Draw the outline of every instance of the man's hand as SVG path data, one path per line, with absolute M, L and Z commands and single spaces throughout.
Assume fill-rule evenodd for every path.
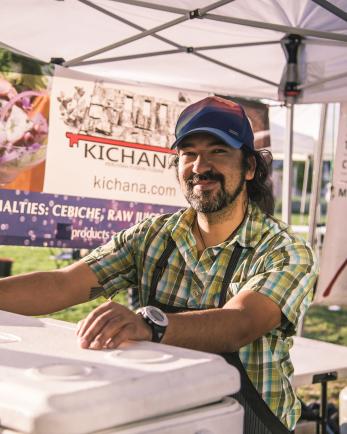
M 151 340 L 152 334 L 152 330 L 141 317 L 122 305 L 111 301 L 107 301 L 95 309 L 83 320 L 78 323 L 77 332 L 81 348 L 102 349 L 106 348 L 109 349 L 117 348 L 123 342 L 127 340 Z

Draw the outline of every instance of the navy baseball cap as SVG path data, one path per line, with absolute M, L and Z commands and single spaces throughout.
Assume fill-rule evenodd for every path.
M 242 106 L 230 100 L 214 96 L 208 97 L 189 106 L 181 113 L 177 122 L 175 131 L 176 141 L 173 143 L 172 148 L 177 148 L 182 140 L 191 134 L 200 133 L 209 133 L 219 138 L 226 144 L 233 148 L 240 149 L 243 144 L 253 150 L 254 148 L 254 137 L 251 125 L 245 112 Z

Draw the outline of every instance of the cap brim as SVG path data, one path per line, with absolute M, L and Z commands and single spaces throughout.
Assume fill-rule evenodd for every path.
M 206 127 L 202 127 L 202 128 L 193 129 L 186 133 L 174 142 L 171 147 L 172 149 L 177 148 L 182 141 L 189 136 L 192 135 L 200 133 L 207 133 L 212 135 L 222 140 L 222 142 L 231 147 L 236 149 L 240 149 L 242 147 L 243 143 L 227 134 L 223 131 L 218 129 Z

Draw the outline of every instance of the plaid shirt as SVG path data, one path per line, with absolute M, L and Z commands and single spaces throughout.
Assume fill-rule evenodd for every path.
M 111 241 L 95 250 L 83 259 L 96 274 L 104 295 L 110 297 L 120 290 L 130 288 L 138 288 L 141 306 L 147 304 L 150 286 L 155 266 L 165 248 L 169 235 L 173 238 L 177 247 L 168 259 L 168 264 L 157 286 L 156 300 L 163 304 L 180 307 L 203 309 L 218 307 L 221 285 L 226 268 L 236 242 L 243 247 L 242 254 L 228 289 L 227 300 L 244 290 L 253 290 L 268 296 L 282 309 L 282 325 L 239 350 L 240 358 L 253 384 L 274 413 L 289 429 L 293 429 L 301 411 L 299 402 L 291 386 L 290 379 L 293 373 L 293 367 L 288 353 L 292 345 L 292 336 L 299 321 L 308 308 L 313 296 L 313 287 L 317 274 L 316 263 L 311 248 L 300 238 L 293 234 L 285 224 L 271 216 L 263 214 L 255 204 L 250 203 L 244 220 L 233 237 L 216 246 L 207 248 L 199 258 L 192 229 L 196 212 L 190 208 L 178 212 L 170 216 L 162 216 L 144 221 L 131 228 L 115 234 Z M 97 292 L 92 295 L 101 295 Z

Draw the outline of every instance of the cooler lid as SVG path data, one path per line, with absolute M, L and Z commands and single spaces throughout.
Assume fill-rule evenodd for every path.
M 33 318 L 0 311 L 0 417 L 1 425 L 26 433 L 45 434 L 59 434 L 63 432 L 71 434 L 82 434 L 184 410 L 217 401 L 240 390 L 239 372 L 218 355 L 147 342 L 128 342 L 116 350 L 84 350 L 78 347 L 73 324 L 46 318 Z

